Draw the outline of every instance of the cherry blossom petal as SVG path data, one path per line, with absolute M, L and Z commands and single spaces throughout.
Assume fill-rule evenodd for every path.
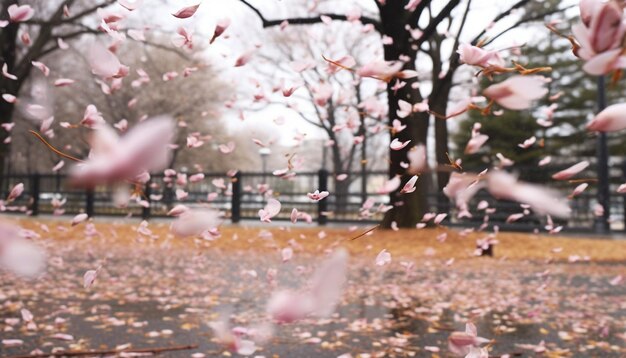
M 88 215 L 86 213 L 82 213 L 77 215 L 72 219 L 71 224 L 73 226 L 75 226 L 79 224 L 88 219 Z
M 465 154 L 473 154 L 477 153 L 484 144 L 488 141 L 489 138 L 490 137 L 484 134 L 479 134 L 474 136 L 467 142 L 467 143 L 466 147 L 464 151 Z
M 259 210 L 259 216 L 261 221 L 266 222 L 271 222 L 271 219 L 279 213 L 281 209 L 281 203 L 277 200 L 273 198 L 269 198 L 267 203 L 264 209 Z
M 399 176 L 395 176 L 395 177 L 386 181 L 381 188 L 379 188 L 377 192 L 380 194 L 387 194 L 394 191 L 400 187 L 401 183 L 401 179 Z
M 15 23 L 28 21 L 32 18 L 34 14 L 34 10 L 31 6 L 26 4 L 24 5 L 11 4 L 7 9 L 9 16 L 10 21 Z
M 32 61 L 31 64 L 42 72 L 47 78 L 48 74 L 49 76 L 50 70 L 44 63 L 36 61 Z
M 143 0 L 118 0 L 118 3 L 123 7 L 130 11 L 133 11 L 137 9 L 142 6 L 143 2 Z
M 411 141 L 412 140 L 408 140 L 404 142 L 401 142 L 398 138 L 394 138 L 392 142 L 390 144 L 390 148 L 393 150 L 400 150 L 406 147 Z
M 313 193 L 309 193 L 306 195 L 310 198 L 309 199 L 316 201 L 319 201 L 325 198 L 329 195 L 329 192 L 328 191 L 324 191 L 320 192 L 321 191 L 317 190 Z
M 198 9 L 198 8 L 201 4 L 197 4 L 191 6 L 185 7 L 179 10 L 172 14 L 175 17 L 182 19 L 188 18 L 194 15 Z
M 281 254 L 282 260 L 283 263 L 291 260 L 293 256 L 293 249 L 290 247 L 286 247 L 281 250 Z
M 18 78 L 18 77 L 8 72 L 8 67 L 7 63 L 4 63 L 2 67 L 2 75 L 7 78 L 13 80 L 17 80 Z
M 111 183 L 134 178 L 146 171 L 156 171 L 161 170 L 168 164 L 171 153 L 169 143 L 173 140 L 175 133 L 174 121 L 169 117 L 162 116 L 150 119 L 139 123 L 122 138 L 116 141 L 117 135 L 109 126 L 98 126 L 95 138 L 103 137 L 101 141 L 102 145 L 106 150 L 94 150 L 94 143 L 92 143 L 92 156 L 84 162 L 76 165 L 72 170 L 72 179 L 75 184 L 86 185 L 93 185 L 97 183 Z
M 515 110 L 521 110 L 529 108 L 533 101 L 542 97 L 549 91 L 544 87 L 545 83 L 544 77 L 538 76 L 522 76 L 520 75 L 511 77 L 504 81 L 490 86 L 483 91 L 483 94 L 505 108 Z
M 409 179 L 401 190 L 400 193 L 411 193 L 415 191 L 416 189 L 415 185 L 418 178 L 418 177 L 416 174 Z
M 511 200 L 530 205 L 533 210 L 539 214 L 547 214 L 559 217 L 569 217 L 571 210 L 565 201 L 555 191 L 531 184 L 520 182 L 512 175 L 500 170 L 489 174 L 487 180 L 487 188 L 492 195 L 497 198 Z
M 24 190 L 24 184 L 22 183 L 18 183 L 12 188 L 7 198 L 7 201 L 11 202 L 12 201 L 19 197 L 23 192 Z
M 595 116 L 591 122 L 587 124 L 587 130 L 602 132 L 611 132 L 626 129 L 626 103 L 622 103 L 609 106 Z
M 91 68 L 93 74 L 102 78 L 111 78 L 117 76 L 120 72 L 122 68 L 122 65 L 116 55 L 98 42 L 94 42 L 89 49 L 87 53 L 87 60 Z
M 324 261 L 316 270 L 312 277 L 307 290 L 298 292 L 283 290 L 273 293 L 267 305 L 267 311 L 274 320 L 280 323 L 287 323 L 300 320 L 310 315 L 314 315 L 318 317 L 328 317 L 334 312 L 343 292 L 343 286 L 346 280 L 348 256 L 347 251 L 340 249 L 333 253 L 331 257 Z
M 170 229 L 177 237 L 184 238 L 193 236 L 197 237 L 210 230 L 218 227 L 220 223 L 220 216 L 218 211 L 207 209 L 190 209 L 182 211 L 178 214 L 178 218 L 171 224 Z
M 553 179 L 558 180 L 567 180 L 579 173 L 588 167 L 591 164 L 587 161 L 582 161 L 568 168 L 558 172 L 553 175 L 552 176 Z
M 99 267 L 95 270 L 90 270 L 86 271 L 83 277 L 83 287 L 87 289 L 92 287 L 97 277 L 98 273 L 101 268 L 102 267 Z
M 391 261 L 391 254 L 385 249 L 383 249 L 377 256 L 375 262 L 377 266 L 383 266 L 389 264 Z
M 229 26 L 231 22 L 230 18 L 223 18 L 219 20 L 218 20 L 212 37 L 210 41 L 211 44 L 219 37 L 224 33 Z

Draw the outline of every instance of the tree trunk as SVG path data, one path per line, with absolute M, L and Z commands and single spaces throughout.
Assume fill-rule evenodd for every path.
M 10 74 L 15 70 L 16 60 L 16 44 L 18 32 L 18 24 L 11 23 L 4 28 L 0 29 L 0 64 L 6 64 Z M 4 130 L 0 128 L 0 179 L 5 175 L 5 166 L 9 159 L 10 144 L 5 142 L 6 138 L 11 135 Z M 17 96 L 20 85 L 19 81 L 24 81 L 19 77 L 17 82 L 0 75 L 0 95 L 9 94 Z M 14 105 L 0 98 L 0 124 L 11 123 L 14 110 Z M 8 14 L 7 9 L 10 5 L 18 3 L 16 0 L 4 0 L 0 9 L 0 20 L 8 20 Z M 5 184 L 0 180 L 0 189 Z
M 5 143 L 6 139 L 11 136 L 11 133 L 5 130 L 0 128 L 0 177 L 5 174 L 5 170 L 6 164 L 9 160 L 10 156 L 10 143 Z M 3 124 L 7 123 L 11 123 L 14 110 L 14 105 L 0 99 L 0 123 Z M 8 93 L 3 91 L 6 87 L 3 86 L 0 90 L 1 94 Z M 0 79 L 0 86 L 2 86 L 1 82 L 4 82 Z
M 411 145 L 399 150 L 389 150 L 390 160 L 389 177 L 392 178 L 399 175 L 401 179 L 401 184 L 399 188 L 390 194 L 390 201 L 393 207 L 385 216 L 382 226 L 386 228 L 390 227 L 391 223 L 395 221 L 398 226 L 407 228 L 414 227 L 421 219 L 427 210 L 428 202 L 427 198 L 428 188 L 428 175 L 420 175 L 416 184 L 416 189 L 413 193 L 405 194 L 401 194 L 400 191 L 404 184 L 413 176 L 406 173 L 406 169 L 399 165 L 402 162 L 408 162 L 407 154 Z M 416 144 L 421 143 L 427 145 L 427 132 L 429 116 L 425 113 L 416 113 L 406 118 L 406 120 L 402 123 L 408 127 L 403 131 L 397 134 L 396 138 L 403 142 L 409 140 Z M 390 110 L 395 114 L 397 107 L 398 98 L 394 98 L 390 97 Z M 406 101 L 411 99 L 404 96 Z
M 343 169 L 341 151 L 336 141 L 335 143 L 331 148 L 332 166 L 333 172 L 332 172 L 334 187 L 334 193 L 332 193 L 334 198 L 334 207 L 333 211 L 340 216 L 341 216 L 348 211 L 347 204 L 349 201 L 349 187 L 354 178 L 349 177 L 343 181 L 337 181 L 335 178 L 338 173 L 350 172 L 350 168 Z M 333 136 L 332 140 L 337 140 Z
M 427 209 L 427 201 L 428 185 L 426 176 L 420 176 L 416 184 L 416 190 L 409 194 L 400 194 L 400 190 L 411 177 L 399 163 L 408 161 L 407 154 L 412 147 L 418 144 L 427 144 L 427 136 L 429 121 L 429 113 L 414 113 L 403 119 L 399 119 L 407 128 L 394 137 L 403 142 L 411 140 L 410 145 L 400 150 L 389 150 L 390 163 L 389 168 L 389 179 L 399 175 L 402 183 L 398 189 L 390 194 L 390 203 L 394 206 L 385 216 L 381 226 L 388 229 L 393 221 L 400 227 L 414 227 L 420 221 Z M 415 70 L 416 51 L 411 45 L 411 39 L 405 27 L 412 15 L 404 10 L 404 1 L 389 1 L 380 7 L 380 11 L 383 33 L 393 39 L 393 43 L 384 46 L 384 55 L 386 61 L 398 61 L 401 55 L 408 57 L 404 68 Z M 389 108 L 388 119 L 389 127 L 394 119 L 398 119 L 396 113 L 398 109 L 398 100 L 402 99 L 410 103 L 416 103 L 423 100 L 419 88 L 412 88 L 417 79 L 408 79 L 405 86 L 397 90 L 393 88 L 395 81 L 389 82 L 387 86 L 388 108 Z
M 440 170 L 447 164 L 449 164 L 448 155 L 449 151 L 448 142 L 448 136 L 447 119 L 434 119 L 435 124 L 436 158 L 439 169 L 437 172 L 437 211 L 440 213 L 449 213 L 450 207 L 450 200 L 443 193 L 443 189 L 448 183 L 450 176 L 450 172 L 445 170 Z M 430 109 L 436 113 L 445 115 L 447 111 L 448 99 L 451 86 L 450 82 L 442 84 L 441 90 L 430 102 Z M 447 77 L 441 80 L 445 81 Z

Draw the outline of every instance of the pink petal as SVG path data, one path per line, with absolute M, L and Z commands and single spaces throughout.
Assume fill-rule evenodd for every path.
M 390 144 L 390 148 L 393 150 L 400 150 L 406 147 L 411 141 L 412 140 L 408 140 L 404 142 L 399 141 L 398 138 L 394 138 L 392 142 Z
M 401 180 L 399 176 L 397 176 L 385 182 L 383 186 L 376 191 L 380 194 L 387 194 L 394 191 L 399 188 L 401 184 Z
M 71 224 L 73 226 L 75 226 L 79 224 L 88 219 L 88 215 L 84 213 L 82 213 L 77 215 L 72 219 Z
M 529 108 L 534 100 L 538 99 L 544 96 L 548 90 L 544 87 L 545 81 L 543 77 L 539 76 L 524 76 L 518 75 L 509 78 L 501 83 L 495 84 L 490 86 L 483 91 L 483 95 L 493 100 L 504 108 L 515 110 L 520 110 Z
M 437 215 L 436 215 L 433 221 L 434 223 L 434 224 L 438 225 L 446 218 L 448 214 L 444 213 L 442 213 Z
M 144 0 L 118 0 L 118 3 L 123 7 L 130 11 L 133 11 L 137 9 L 142 5 L 143 1 Z
M 168 216 L 179 216 L 185 212 L 189 210 L 189 208 L 184 205 L 180 204 L 178 204 L 167 213 Z
M 335 252 L 317 268 L 311 279 L 310 284 L 307 290 L 299 292 L 287 291 L 286 290 L 275 292 L 270 299 L 267 306 L 267 311 L 274 320 L 281 323 L 287 323 L 296 321 L 305 318 L 310 315 L 314 315 L 320 317 L 328 317 L 333 313 L 341 297 L 346 278 L 348 255 L 344 249 L 340 249 Z
M 90 104 L 86 108 L 84 113 L 83 118 L 80 123 L 80 124 L 89 128 L 95 128 L 98 126 L 105 124 L 104 119 L 101 114 L 98 110 L 95 105 Z
M 2 341 L 1 342 L 4 347 L 15 347 L 20 346 L 24 344 L 23 340 L 17 339 L 2 339 Z
M 391 261 L 391 254 L 385 249 L 383 249 L 377 256 L 375 262 L 377 266 L 383 266 L 389 264 Z
M 92 185 L 98 183 L 111 183 L 124 180 L 133 179 L 146 171 L 155 171 L 162 170 L 169 162 L 171 152 L 169 146 L 175 134 L 174 121 L 169 117 L 157 117 L 139 123 L 122 138 L 118 140 L 115 131 L 107 126 L 99 126 L 95 133 L 102 136 L 99 146 L 107 149 L 97 151 L 86 161 L 75 166 L 72 171 L 72 179 L 75 184 L 86 185 Z M 92 143 L 92 153 L 94 148 Z
M 63 50 L 67 50 L 69 47 L 69 46 L 62 38 L 58 38 L 57 41 L 57 42 L 59 49 Z
M 221 36 L 229 26 L 231 21 L 229 18 L 223 18 L 219 20 L 218 21 L 215 28 L 214 33 L 210 41 L 211 45 L 219 36 Z
M 290 247 L 288 247 L 281 250 L 281 255 L 283 263 L 288 261 L 292 259 L 293 255 L 293 249 Z
M 15 185 L 10 192 L 7 198 L 7 201 L 11 202 L 12 201 L 19 197 L 23 192 L 24 190 L 24 185 L 23 183 L 19 183 Z
M 572 194 L 570 194 L 570 197 L 574 197 L 584 192 L 588 186 L 588 183 L 583 183 L 579 185 L 573 190 Z
M 172 14 L 173 16 L 181 19 L 188 18 L 194 15 L 198 9 L 198 7 L 201 5 L 199 4 L 195 5 L 194 5 L 183 8 Z
M 57 333 L 51 336 L 51 338 L 52 338 L 64 341 L 70 341 L 74 340 L 74 337 L 72 335 L 60 333 Z
M 55 80 L 54 85 L 56 87 L 63 87 L 68 86 L 74 83 L 75 81 L 71 79 L 63 78 Z
M 394 76 L 402 69 L 403 63 L 399 61 L 397 62 L 388 62 L 374 61 L 364 65 L 357 70 L 357 74 L 362 77 L 370 77 L 377 78 L 383 80 L 389 80 Z
M 487 178 L 487 188 L 492 195 L 497 198 L 511 200 L 530 205 L 533 210 L 540 214 L 547 214 L 559 217 L 568 217 L 571 211 L 568 205 L 557 193 L 552 190 L 531 184 L 520 182 L 513 176 L 501 170 L 490 173 Z
M 95 282 L 96 278 L 97 278 L 98 270 L 90 270 L 86 271 L 83 277 L 83 284 L 84 288 L 91 288 Z
M 623 49 L 619 48 L 611 51 L 604 52 L 594 56 L 584 63 L 583 70 L 589 74 L 596 76 L 605 75 L 618 68 L 621 55 L 622 55 L 622 50 Z
M 547 156 L 539 161 L 538 165 L 540 166 L 544 166 L 550 163 L 552 158 L 550 157 L 552 156 Z
M 33 17 L 34 11 L 30 5 L 23 5 L 19 6 L 16 4 L 12 4 L 7 9 L 9 16 L 11 22 L 22 22 L 27 21 Z
M 192 236 L 197 237 L 210 230 L 218 227 L 220 223 L 220 217 L 218 211 L 207 209 L 197 209 L 191 210 L 192 209 L 181 212 L 176 220 L 171 224 L 170 229 L 177 237 L 183 238 Z
M 488 141 L 489 138 L 490 137 L 484 134 L 479 134 L 474 136 L 468 141 L 464 153 L 467 154 L 473 154 L 477 153 L 484 144 Z
M 32 65 L 40 70 L 46 77 L 49 75 L 50 71 L 49 69 L 44 63 L 36 61 L 31 61 Z
M 98 76 L 104 78 L 111 78 L 116 76 L 122 69 L 122 65 L 116 55 L 98 42 L 94 42 L 89 49 L 87 55 L 87 59 L 93 73 Z
M 595 116 L 593 120 L 587 125 L 587 130 L 602 132 L 611 132 L 626 129 L 626 103 L 622 103 L 609 106 Z
M 13 95 L 6 93 L 2 95 L 2 98 L 8 103 L 12 103 L 12 104 L 17 102 L 17 97 Z
M 414 176 L 410 178 L 401 190 L 400 192 L 403 193 L 411 193 L 415 191 L 416 189 L 415 185 L 418 178 L 417 174 L 416 176 L 415 174 Z
M 8 70 L 8 66 L 5 62 L 2 67 L 2 75 L 7 78 L 13 80 L 17 80 L 18 78 L 18 77 L 14 75 L 9 73 Z
M 556 173 L 552 176 L 553 179 L 558 180 L 565 180 L 569 179 L 574 176 L 588 167 L 590 163 L 587 161 L 583 161 L 581 162 L 576 164 L 566 169 Z
M 326 191 L 319 192 L 319 190 L 317 190 L 313 193 L 308 193 L 307 196 L 312 200 L 319 201 L 325 198 L 330 194 L 328 193 L 330 192 Z
M 279 213 L 281 209 L 281 203 L 277 200 L 273 198 L 269 198 L 267 203 L 264 209 L 259 210 L 259 214 L 261 221 L 266 222 L 271 222 L 271 219 Z

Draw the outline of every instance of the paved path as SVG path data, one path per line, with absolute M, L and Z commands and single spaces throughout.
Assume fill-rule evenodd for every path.
M 626 264 L 511 262 L 479 258 L 446 263 L 439 260 L 415 261 L 415 268 L 407 273 L 397 258 L 387 267 L 376 267 L 369 256 L 351 259 L 348 284 L 338 312 L 330 318 L 277 326 L 273 340 L 261 345 L 255 354 L 267 357 L 337 357 L 341 354 L 431 357 L 431 350 L 441 350 L 440 355 L 448 356 L 447 338 L 451 330 L 462 330 L 467 319 L 475 321 L 480 336 L 493 339 L 490 355 L 518 353 L 524 356 L 532 356 L 543 340 L 546 351 L 578 357 L 626 357 L 626 284 L 611 285 L 610 281 L 619 274 L 626 274 Z M 226 253 L 208 249 L 177 249 L 143 243 L 131 249 L 99 244 L 87 240 L 77 243 L 48 243 L 49 266 L 46 275 L 35 281 L 24 281 L 0 273 L 0 334 L 2 339 L 22 339 L 24 344 L 14 347 L 0 346 L 0 357 L 25 354 L 37 349 L 47 352 L 57 349 L 111 349 L 128 343 L 137 348 L 197 344 L 199 349 L 163 354 L 168 357 L 188 357 L 195 353 L 204 353 L 207 357 L 222 355 L 227 349 L 216 343 L 208 323 L 230 312 L 232 325 L 250 326 L 266 322 L 265 305 L 274 288 L 265 279 L 268 268 L 278 269 L 278 287 L 294 287 L 302 284 L 320 261 L 318 257 L 299 252 L 291 262 L 281 263 L 279 256 L 249 252 Z M 104 257 L 107 261 L 94 286 L 89 289 L 82 288 L 82 276 L 86 270 L 94 269 Z M 23 307 L 33 312 L 36 328 L 29 330 L 23 322 L 14 322 Z M 53 338 L 57 333 L 72 335 L 68 341 Z

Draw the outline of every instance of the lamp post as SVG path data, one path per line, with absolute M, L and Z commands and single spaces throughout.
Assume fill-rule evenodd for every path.
M 267 159 L 270 154 L 271 154 L 271 150 L 267 147 L 263 147 L 259 149 L 259 154 L 261 158 L 262 162 L 262 179 L 264 185 L 266 181 L 267 165 Z
M 606 133 L 599 131 L 596 143 L 597 172 L 598 182 L 596 197 L 598 203 L 602 206 L 604 210 L 601 216 L 596 216 L 594 222 L 594 231 L 599 234 L 608 234 L 610 230 L 610 225 L 609 221 L 610 213 L 609 171 L 608 164 L 608 146 Z M 599 76 L 597 82 L 597 88 L 598 112 L 602 111 L 606 106 L 605 76 Z

